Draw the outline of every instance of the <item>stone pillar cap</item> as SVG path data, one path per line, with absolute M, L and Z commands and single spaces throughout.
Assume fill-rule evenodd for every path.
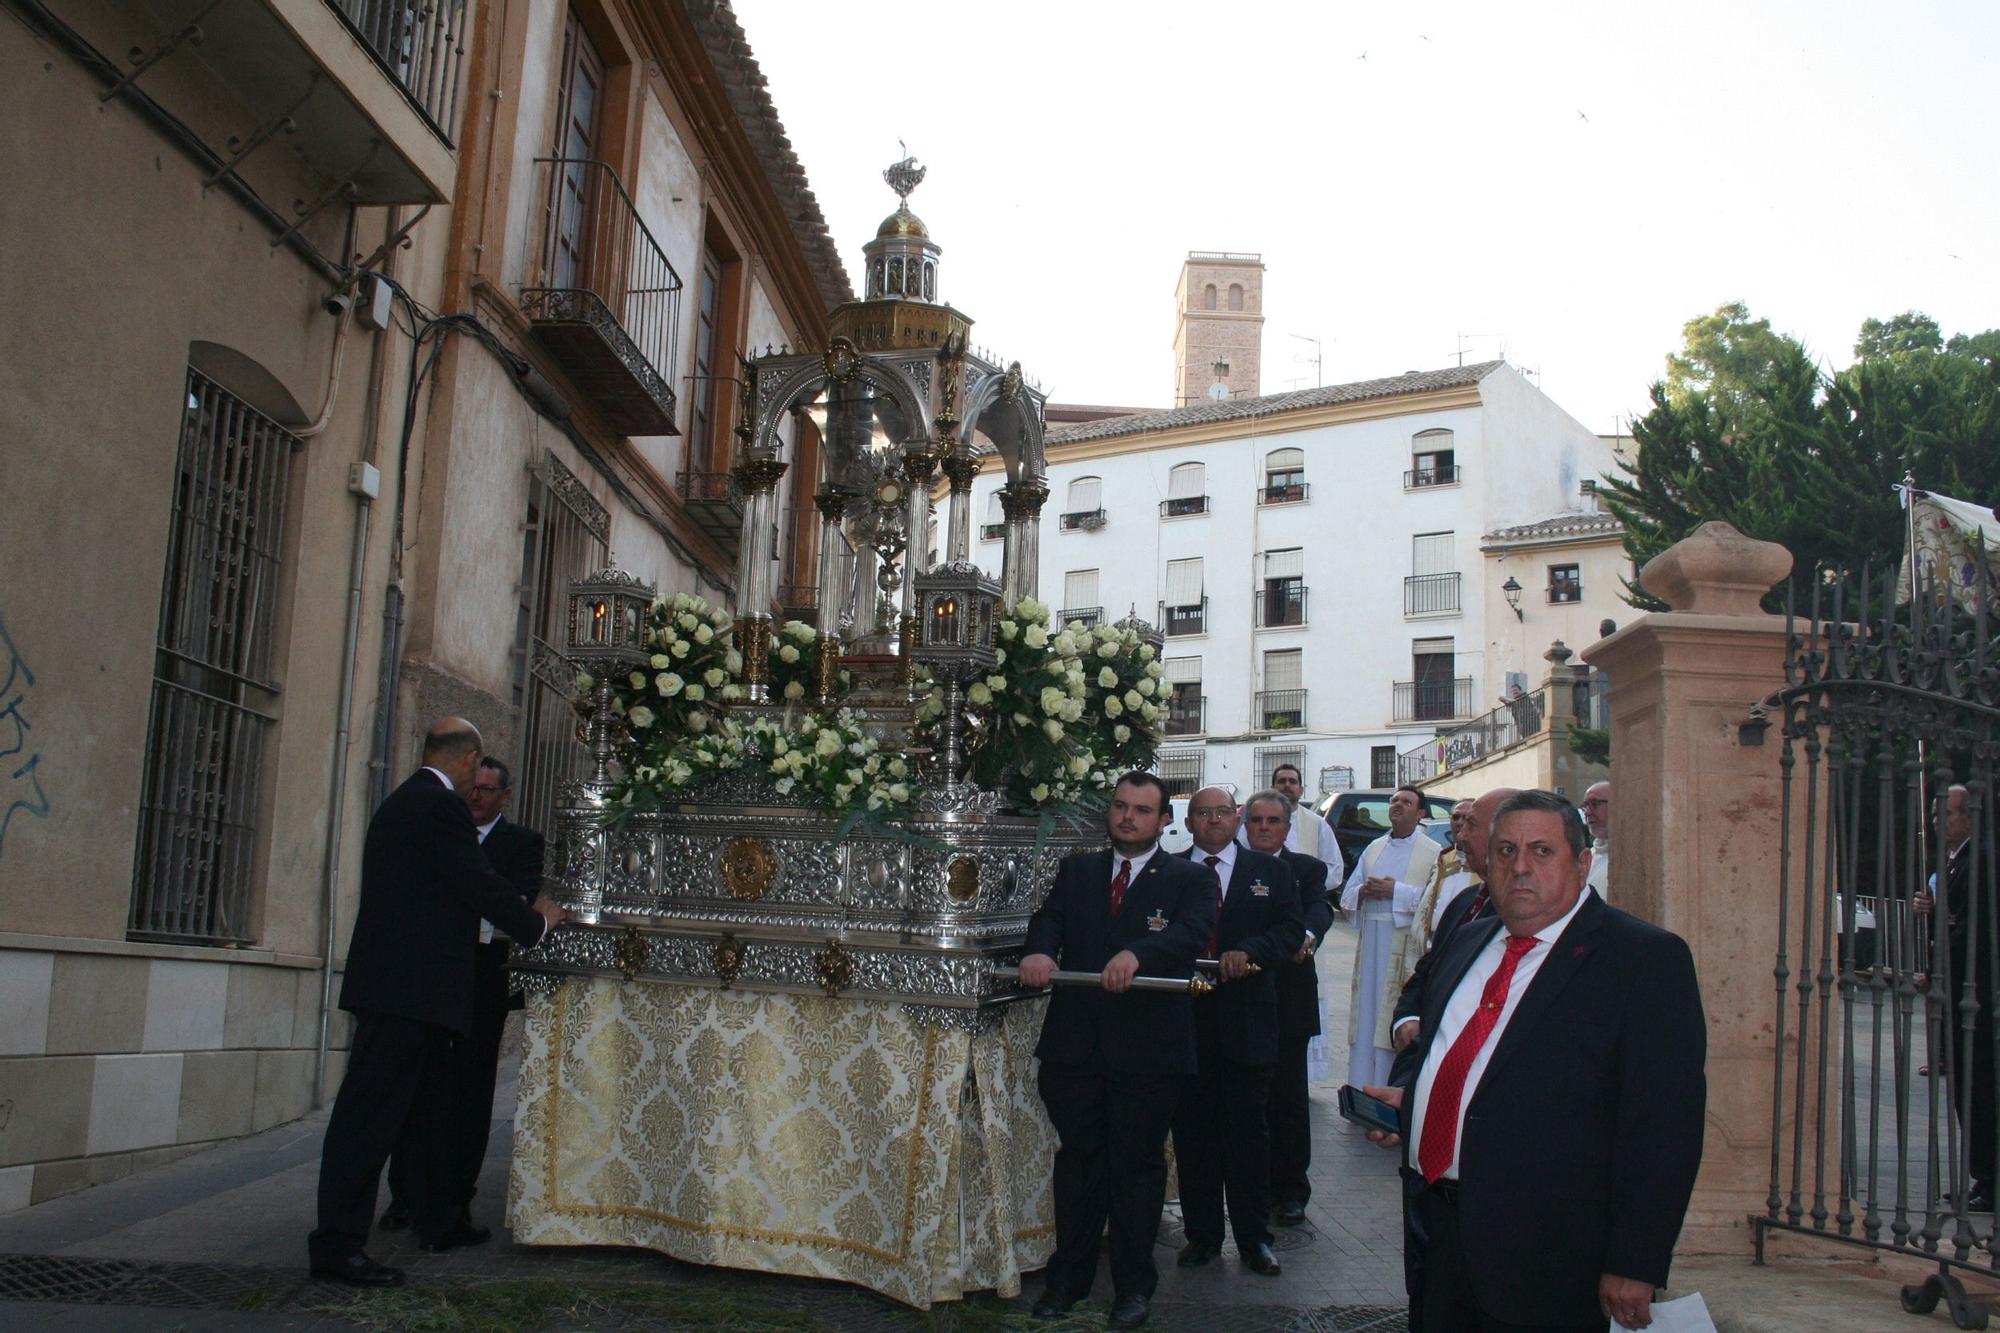
M 1725 521 L 1710 521 L 1648 562 L 1640 573 L 1640 585 L 1645 592 L 1666 602 L 1674 612 L 1721 616 L 1757 617 L 1765 615 L 1760 602 L 1768 591 L 1792 572 L 1793 555 L 1782 545 L 1745 536 Z

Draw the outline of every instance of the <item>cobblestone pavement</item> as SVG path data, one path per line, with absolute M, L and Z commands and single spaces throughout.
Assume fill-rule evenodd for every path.
M 304 1277 L 304 1235 L 310 1230 L 324 1111 L 300 1121 L 0 1218 L 0 1324 L 13 1327 L 322 1329 L 395 1326 L 370 1315 L 369 1300 Z M 1030 1276 L 1023 1299 L 1005 1304 L 989 1297 L 925 1315 L 840 1283 L 712 1271 L 636 1250 L 516 1247 L 498 1227 L 492 1244 L 435 1257 L 418 1253 L 406 1237 L 378 1237 L 376 1257 L 408 1268 L 417 1291 L 563 1293 L 563 1301 L 531 1321 L 547 1328 L 785 1328 L 841 1330 L 1099 1326 L 1110 1295 L 1105 1274 L 1085 1316 L 1073 1324 L 1037 1325 L 1025 1311 L 1040 1282 Z M 1172 1262 L 1182 1234 L 1172 1208 L 1162 1227 L 1155 1327 L 1208 1330 L 1400 1330 L 1404 1327 L 1396 1156 L 1372 1147 L 1335 1114 L 1335 1079 L 1314 1085 L 1314 1190 L 1306 1226 L 1279 1233 L 1283 1276 L 1265 1279 L 1242 1268 L 1229 1248 L 1222 1260 L 1188 1272 Z M 499 1113 L 474 1215 L 496 1223 L 505 1197 L 514 1088 L 510 1063 L 495 1103 Z M 1353 935 L 1338 929 L 1318 956 L 1335 1035 L 1343 1040 Z M 641 1291 L 677 1293 L 673 1300 L 638 1297 Z

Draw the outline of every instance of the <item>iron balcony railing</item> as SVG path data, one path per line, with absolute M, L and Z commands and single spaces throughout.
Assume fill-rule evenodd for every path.
M 1304 688 L 1258 692 L 1256 696 L 1256 713 L 1259 729 L 1266 731 L 1298 730 L 1305 726 L 1307 692 Z
M 1547 589 L 1547 601 L 1551 604 L 1561 604 L 1576 603 L 1582 601 L 1582 591 L 1580 580 L 1561 583 L 1552 583 Z
M 1309 498 L 1309 485 L 1305 483 L 1286 484 L 1268 485 L 1258 488 L 1258 503 L 1262 505 L 1271 505 L 1303 502 Z
M 1408 576 L 1404 580 L 1404 615 L 1408 617 L 1453 613 L 1461 611 L 1461 574 L 1457 572 Z
M 447 144 L 454 141 L 456 108 L 468 25 L 466 0 L 328 0 L 329 4 Z
M 1060 517 L 1060 528 L 1064 531 L 1081 530 L 1094 531 L 1102 528 L 1106 522 L 1106 511 L 1101 507 L 1093 510 L 1064 512 Z
M 1206 630 L 1206 614 L 1207 600 L 1205 596 L 1199 603 L 1170 606 L 1163 602 L 1160 608 L 1160 621 L 1165 637 L 1177 637 L 1204 634 Z
M 630 435 L 675 434 L 675 395 L 666 376 L 675 364 L 682 282 L 612 167 L 599 160 L 575 158 L 543 158 L 545 227 L 537 284 L 522 291 L 522 305 L 535 334 L 613 428 Z
M 1437 467 L 1407 470 L 1404 475 L 1405 490 L 1456 484 L 1461 481 L 1461 469 L 1456 465 L 1443 465 Z
M 1162 517 L 1177 517 L 1203 514 L 1209 511 L 1209 497 L 1205 495 L 1169 498 L 1160 502 L 1160 513 Z
M 1087 627 L 1094 627 L 1102 621 L 1103 607 L 1065 608 L 1057 613 L 1058 624 L 1067 625 L 1080 623 Z
M 1307 601 L 1308 589 L 1302 586 L 1275 589 L 1267 588 L 1254 594 L 1254 623 L 1257 628 L 1298 627 L 1307 624 Z
M 1471 712 L 1472 682 L 1470 677 L 1393 683 L 1392 719 L 1398 723 L 1446 720 L 1466 716 Z
M 1171 737 L 1191 737 L 1205 734 L 1205 695 L 1175 692 L 1168 698 L 1168 712 L 1165 722 L 1164 735 Z
M 1442 731 L 1435 739 L 1398 757 L 1398 781 L 1413 783 L 1462 768 L 1488 755 L 1504 750 L 1543 731 L 1549 716 L 1549 698 L 1546 686 L 1518 695 L 1468 723 Z
M 1436 761 L 1436 749 L 1434 743 L 1397 756 L 1396 771 L 1396 782 L 1401 785 L 1419 785 L 1437 776 L 1442 772 Z
M 981 539 L 991 541 L 1004 539 L 1006 524 L 1002 523 L 988 523 L 981 526 L 980 531 Z

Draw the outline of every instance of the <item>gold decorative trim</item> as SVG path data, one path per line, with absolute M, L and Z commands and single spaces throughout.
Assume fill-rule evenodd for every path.
M 647 957 L 646 942 L 634 926 L 628 924 L 620 934 L 613 948 L 613 961 L 628 981 L 645 968 Z
M 757 901 L 767 892 L 777 876 L 780 866 L 778 855 L 769 841 L 761 837 L 739 836 L 724 844 L 719 857 L 719 868 L 724 885 L 733 897 L 742 901 Z
M 825 948 L 814 956 L 814 974 L 821 988 L 830 999 L 852 982 L 856 965 L 853 957 L 838 939 L 830 940 Z
M 722 989 L 729 989 L 740 974 L 743 963 L 744 946 L 733 933 L 726 932 L 715 941 L 712 948 L 713 964 Z

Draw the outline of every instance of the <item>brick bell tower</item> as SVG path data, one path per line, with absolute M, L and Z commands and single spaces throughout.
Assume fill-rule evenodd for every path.
M 1263 267 L 1260 253 L 1191 251 L 1185 260 L 1176 293 L 1177 320 L 1174 342 L 1176 407 L 1200 403 L 1219 397 L 1251 397 L 1260 394 Z

